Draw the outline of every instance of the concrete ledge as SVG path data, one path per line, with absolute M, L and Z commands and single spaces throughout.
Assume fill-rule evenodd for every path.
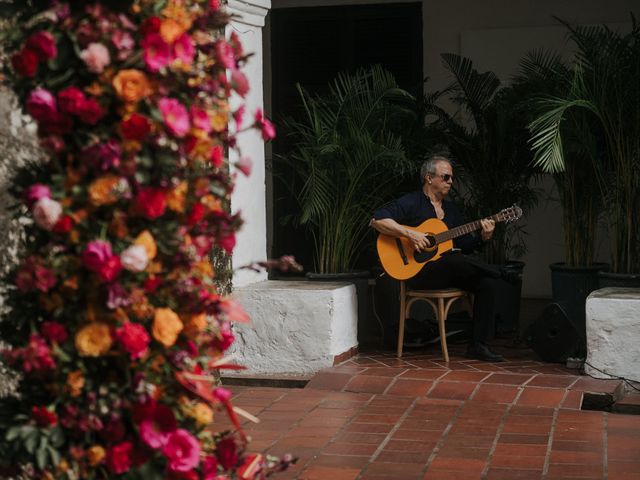
M 622 377 L 633 380 L 639 380 L 640 374 L 640 350 L 638 346 L 640 342 L 640 289 L 634 288 L 616 288 L 612 287 L 593 291 L 586 300 L 586 324 L 587 346 L 588 353 L 585 368 L 586 373 L 597 378 L 611 378 Z
M 336 360 L 345 360 L 357 347 L 357 302 L 355 285 L 348 283 L 293 281 L 278 281 L 261 282 L 237 288 L 234 293 L 252 319 L 252 325 L 234 324 L 235 342 L 231 349 L 237 363 L 245 365 L 248 369 L 233 375 L 307 375 L 332 366 Z

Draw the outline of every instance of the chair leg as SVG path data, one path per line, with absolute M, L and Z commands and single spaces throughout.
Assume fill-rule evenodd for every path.
M 437 320 L 438 322 L 440 336 L 441 346 L 445 362 L 448 363 L 449 361 L 449 357 L 446 338 L 446 332 L 445 325 L 446 315 L 444 303 L 444 299 L 438 298 Z
M 404 332 L 406 312 L 405 313 L 406 297 L 406 291 L 405 282 L 401 280 L 400 285 L 400 302 L 399 325 L 398 337 L 397 350 L 397 357 L 402 357 L 403 349 Z

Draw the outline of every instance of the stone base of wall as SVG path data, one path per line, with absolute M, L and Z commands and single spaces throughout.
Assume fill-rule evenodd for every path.
M 241 375 L 309 375 L 347 359 L 357 351 L 357 302 L 355 286 L 349 283 L 294 281 L 277 281 L 261 282 L 237 288 L 234 294 L 251 317 L 252 323 L 248 325 L 237 324 L 233 326 L 236 340 L 229 353 L 234 354 L 234 361 L 248 368 L 244 371 L 234 372 L 234 376 Z
M 632 380 L 640 380 L 640 309 L 640 289 L 634 288 L 615 288 L 611 287 L 594 291 L 588 297 L 586 303 L 586 329 L 588 354 L 584 369 L 587 374 L 597 378 L 614 378 L 621 377 Z

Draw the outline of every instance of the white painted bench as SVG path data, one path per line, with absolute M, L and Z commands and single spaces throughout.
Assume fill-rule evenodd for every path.
M 348 283 L 274 280 L 261 282 L 236 288 L 234 294 L 251 317 L 252 323 L 248 325 L 236 324 L 232 327 L 237 340 L 229 351 L 235 355 L 234 361 L 249 368 L 233 375 L 308 375 L 333 365 L 335 361 L 345 359 L 354 353 L 357 346 L 357 301 L 355 285 Z
M 588 354 L 585 366 L 585 372 L 590 375 L 599 378 L 623 377 L 629 379 L 640 380 L 640 288 L 618 288 L 610 287 L 594 291 L 588 297 L 586 301 L 586 329 Z

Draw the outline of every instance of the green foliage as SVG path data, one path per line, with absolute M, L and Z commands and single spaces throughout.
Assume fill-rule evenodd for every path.
M 566 91 L 542 98 L 537 106 L 541 112 L 529 125 L 537 165 L 549 172 L 563 171 L 567 166 L 567 132 L 565 125 L 576 112 L 583 117 L 582 136 L 576 137 L 586 143 L 595 142 L 591 150 L 599 153 L 591 157 L 600 187 L 602 200 L 607 209 L 612 245 L 612 270 L 617 273 L 640 272 L 640 225 L 633 219 L 640 206 L 640 26 L 632 15 L 632 27 L 630 32 L 625 34 L 614 31 L 605 26 L 573 27 L 565 23 L 569 31 L 569 37 L 578 46 L 569 75 L 569 87 Z
M 462 196 L 467 216 L 474 219 L 493 214 L 506 207 L 516 204 L 526 213 L 537 203 L 538 194 L 531 184 L 536 173 L 531 164 L 532 157 L 527 142 L 526 123 L 518 94 L 512 87 L 503 87 L 495 74 L 491 72 L 478 73 L 469 59 L 453 54 L 443 54 L 442 58 L 445 66 L 454 77 L 452 84 L 442 91 L 429 93 L 427 107 L 428 127 L 438 132 L 439 142 L 446 144 L 459 171 L 462 185 L 456 192 Z M 492 242 L 487 245 L 484 251 L 489 263 L 503 263 L 509 258 L 517 258 L 524 253 L 525 247 L 522 227 L 518 223 L 497 225 Z M 458 108 L 452 115 L 441 106 L 441 101 L 449 100 Z
M 404 175 L 411 169 L 412 163 L 407 159 L 400 135 L 405 127 L 415 122 L 414 99 L 410 94 L 399 88 L 393 76 L 377 66 L 351 74 L 341 74 L 334 80 L 327 95 L 312 96 L 299 86 L 300 97 L 304 110 L 304 117 L 301 121 L 288 120 L 287 129 L 293 140 L 293 150 L 277 158 L 275 166 L 290 189 L 299 206 L 294 220 L 307 228 L 313 237 L 316 269 L 317 273 L 338 273 L 352 270 L 369 231 L 368 224 L 372 210 L 381 204 L 393 194 Z

